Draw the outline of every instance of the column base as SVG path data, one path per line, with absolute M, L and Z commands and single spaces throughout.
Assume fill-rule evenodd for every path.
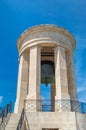
M 16 100 L 14 108 L 14 113 L 18 113 L 19 103 L 19 102 L 20 101 Z
M 22 100 L 16 100 L 14 109 L 14 113 L 22 113 L 22 111 L 24 107 L 24 100 L 20 99 Z
M 28 95 L 25 101 L 25 111 L 30 112 L 35 112 L 43 110 L 42 109 L 42 100 L 40 95 L 36 97 L 36 95 Z
M 58 99 L 57 95 L 56 97 L 55 95 L 55 111 L 60 111 L 58 112 L 67 111 L 71 111 L 71 107 L 70 96 L 68 95 L 66 95 Z

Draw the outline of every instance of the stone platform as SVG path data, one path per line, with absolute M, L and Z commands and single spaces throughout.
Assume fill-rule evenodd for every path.
M 30 129 L 31 130 L 55 130 L 53 129 L 58 130 L 86 130 L 86 114 L 82 114 L 74 112 L 28 112 L 26 113 Z

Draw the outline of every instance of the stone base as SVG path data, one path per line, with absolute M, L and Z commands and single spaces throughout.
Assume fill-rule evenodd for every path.
M 42 96 L 38 96 L 37 99 L 35 95 L 28 95 L 25 101 L 25 111 L 30 112 L 35 112 L 43 110 L 42 109 L 42 105 L 41 102 L 42 104 L 41 97 Z
M 86 114 L 76 113 L 76 118 L 77 130 L 86 130 Z
M 32 130 L 36 127 L 37 128 L 38 126 L 38 129 L 37 130 L 41 129 L 42 130 L 44 128 L 50 128 L 54 129 L 57 128 L 55 129 L 66 130 L 77 130 L 76 126 L 75 113 L 65 112 L 48 112 L 42 113 L 44 112 L 39 112 L 37 113 L 27 113 L 28 122 L 31 130 Z
M 24 102 L 21 100 L 17 101 L 19 100 L 16 100 L 14 109 L 14 113 L 22 113 L 22 111 L 24 107 Z
M 30 130 L 41 130 L 46 129 L 51 130 L 55 129 L 62 130 L 86 130 L 86 115 L 80 114 L 81 113 L 69 112 L 26 112 L 27 119 L 29 124 Z
M 20 101 L 16 100 L 14 109 L 14 113 L 21 113 L 21 111 L 19 111 L 19 102 Z
M 70 113 L 71 109 L 70 96 L 69 95 L 66 95 L 62 96 L 59 100 L 57 96 L 55 96 L 55 111 L 59 112 L 63 112 L 64 110 L 64 112 L 67 111 L 68 112 L 69 111 Z

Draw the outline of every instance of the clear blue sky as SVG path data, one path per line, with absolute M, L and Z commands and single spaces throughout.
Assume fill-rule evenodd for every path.
M 86 102 L 86 0 L 35 0 L 0 0 L 0 106 L 2 106 L 8 102 L 9 101 L 15 102 L 16 92 L 17 81 L 18 65 L 18 54 L 16 46 L 16 42 L 20 34 L 26 29 L 34 25 L 43 24 L 55 24 L 59 26 L 63 27 L 70 31 L 75 37 L 77 44 L 75 52 L 74 61 L 75 66 L 76 82 L 77 89 L 78 95 L 80 101 Z

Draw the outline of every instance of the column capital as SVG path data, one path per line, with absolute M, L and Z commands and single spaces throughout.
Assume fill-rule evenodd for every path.
M 64 48 L 65 49 L 63 46 L 59 45 L 55 45 L 54 48 L 54 49 L 59 48 Z
M 54 47 L 54 50 L 58 48 L 63 48 L 64 49 L 66 54 L 72 54 L 73 56 L 73 51 L 69 49 L 66 48 L 66 47 L 59 45 L 56 44 Z
M 26 51 L 22 52 L 20 55 L 19 53 L 18 59 L 19 64 L 20 62 L 20 58 L 24 55 L 28 55 L 29 57 L 29 51 Z
M 68 51 L 67 50 L 66 55 L 70 55 L 74 56 L 74 53 L 72 51 Z
M 29 48 L 30 49 L 34 48 L 38 48 L 42 49 L 42 47 L 41 46 L 37 44 L 38 45 L 34 45 Z

